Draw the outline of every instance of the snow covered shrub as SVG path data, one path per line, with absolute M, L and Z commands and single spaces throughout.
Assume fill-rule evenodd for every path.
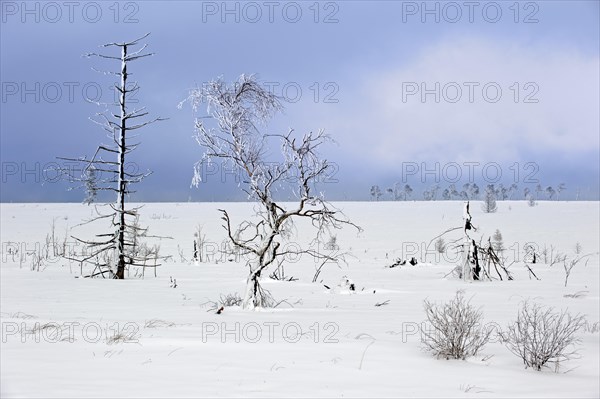
M 229 294 L 225 295 L 221 294 L 219 298 L 215 301 L 210 301 L 206 303 L 212 305 L 207 311 L 214 311 L 220 314 L 225 308 L 235 306 L 240 306 L 243 304 L 243 300 L 237 292 L 233 294 Z
M 125 331 L 116 333 L 106 338 L 106 344 L 111 345 L 125 343 L 139 343 L 140 335 L 135 333 L 135 331 Z
M 424 306 L 427 318 L 427 328 L 422 328 L 421 341 L 425 348 L 436 356 L 455 359 L 463 359 L 476 355 L 489 340 L 492 330 L 487 331 L 483 328 L 482 321 L 483 316 L 480 310 L 475 308 L 465 299 L 463 291 L 458 291 L 451 301 L 440 305 L 424 300 Z
M 556 372 L 561 361 L 565 361 L 575 357 L 576 351 L 571 347 L 578 343 L 579 339 L 575 337 L 575 332 L 585 325 L 585 317 L 579 314 L 572 316 L 566 311 L 556 312 L 552 307 L 544 308 L 538 304 L 530 304 L 525 301 L 517 316 L 517 321 L 508 326 L 508 330 L 500 335 L 502 340 L 510 351 L 522 359 L 526 367 L 532 367 L 538 371 L 550 364 L 554 364 Z
M 174 323 L 159 319 L 153 319 L 146 321 L 144 324 L 144 328 L 160 328 L 173 327 L 177 325 Z
M 235 294 L 221 295 L 219 301 L 218 299 L 218 304 L 224 307 L 237 306 L 241 306 L 243 301 L 239 294 L 237 293 L 233 293 Z

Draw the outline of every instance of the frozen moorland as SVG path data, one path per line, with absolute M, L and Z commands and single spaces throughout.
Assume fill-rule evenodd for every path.
M 483 213 L 479 202 L 471 202 L 471 212 L 478 235 L 485 241 L 498 230 L 503 234 L 504 255 L 515 280 L 463 281 L 450 273 L 460 261 L 450 243 L 462 236 L 460 230 L 447 235 L 445 253 L 436 253 L 430 240 L 447 229 L 463 225 L 463 203 L 459 201 L 436 202 L 341 202 L 336 204 L 363 232 L 348 228 L 334 232 L 337 246 L 318 250 L 346 252 L 346 264 L 325 266 L 314 283 L 316 264 L 311 257 L 289 257 L 283 265 L 287 282 L 263 276 L 262 283 L 279 303 L 276 308 L 252 310 L 230 305 L 217 315 L 218 301 L 231 293 L 243 296 L 248 273 L 244 258 L 223 252 L 227 243 L 218 208 L 225 208 L 235 223 L 253 217 L 253 203 L 147 203 L 140 211 L 140 224 L 150 228 L 149 234 L 172 238 L 152 241 L 160 244 L 160 255 L 172 257 L 155 270 L 130 269 L 124 280 L 82 278 L 79 264 L 46 253 L 46 240 L 54 220 L 56 241 L 63 242 L 66 231 L 92 215 L 93 206 L 74 204 L 1 204 L 1 391 L 2 397 L 484 397 L 600 397 L 599 272 L 599 202 L 542 201 L 532 208 L 524 201 L 499 201 L 497 213 Z M 514 321 L 524 300 L 586 316 L 586 324 L 576 332 L 578 356 L 540 371 L 525 367 L 521 359 L 508 351 L 496 334 Z M 420 328 L 425 319 L 423 300 L 441 303 L 449 300 L 461 289 L 473 305 L 481 309 L 485 326 L 495 330 L 490 341 L 478 355 L 462 360 L 437 359 L 422 348 Z M 203 263 L 192 261 L 194 233 L 200 224 L 205 238 Z M 558 252 L 570 259 L 589 254 L 573 268 L 566 287 L 563 261 L 549 265 Z M 298 223 L 287 245 L 304 242 L 312 230 Z M 99 233 L 97 223 L 74 228 L 79 235 Z M 416 258 L 420 263 L 389 268 L 397 259 Z M 531 247 L 536 254 L 536 263 L 530 263 Z M 525 260 L 536 277 L 526 268 Z

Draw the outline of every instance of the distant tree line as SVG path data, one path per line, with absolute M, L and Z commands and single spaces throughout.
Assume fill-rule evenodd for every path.
M 415 194 L 413 198 L 414 189 L 408 184 L 395 183 L 393 186 L 383 189 L 378 185 L 371 186 L 370 195 L 372 200 L 378 201 L 386 198 L 393 201 L 410 200 L 416 200 L 421 199 L 426 201 L 445 200 L 478 200 L 482 194 L 488 198 L 492 196 L 497 200 L 509 200 L 518 199 L 519 188 L 517 184 L 505 185 L 501 183 L 497 185 L 493 184 L 488 184 L 482 191 L 476 183 L 466 183 L 462 185 L 451 184 L 444 188 L 438 184 L 433 185 L 423 191 L 421 198 Z M 522 199 L 531 201 L 540 200 L 560 200 L 561 193 L 567 189 L 564 183 L 561 183 L 555 187 L 549 185 L 545 187 L 541 184 L 537 184 L 533 189 L 529 187 L 524 187 L 522 193 Z

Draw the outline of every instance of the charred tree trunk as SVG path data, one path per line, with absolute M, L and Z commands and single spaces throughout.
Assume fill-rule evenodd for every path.
M 479 263 L 478 248 L 476 243 L 473 239 L 472 243 L 473 247 L 473 260 L 472 260 L 474 265 L 473 272 L 473 280 L 480 280 L 480 276 L 481 268 Z
M 127 190 L 127 182 L 125 176 L 126 131 L 126 104 L 127 64 L 127 45 L 122 45 L 122 55 L 121 59 L 122 65 L 121 74 L 120 97 L 120 129 L 119 152 L 118 166 L 119 170 L 118 187 L 118 213 L 119 219 L 117 244 L 118 256 L 117 272 L 115 278 L 124 280 L 125 266 L 125 194 Z

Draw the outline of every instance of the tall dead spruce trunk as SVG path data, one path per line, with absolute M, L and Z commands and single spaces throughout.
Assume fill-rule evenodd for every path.
M 72 181 L 81 181 L 87 189 L 114 191 L 117 196 L 117 204 L 108 204 L 113 211 L 107 214 L 101 214 L 86 223 L 105 218 L 111 219 L 114 233 L 98 234 L 96 240 L 84 240 L 73 237 L 89 249 L 81 258 L 73 259 L 83 263 L 90 263 L 95 266 L 91 276 L 108 274 L 115 279 L 124 279 L 127 265 L 144 266 L 146 259 L 138 256 L 135 247 L 138 241 L 127 238 L 142 236 L 147 232 L 134 222 L 138 208 L 126 209 L 126 197 L 133 192 L 129 186 L 142 181 L 151 172 L 141 173 L 126 171 L 127 154 L 135 150 L 139 143 L 132 144 L 127 142 L 129 132 L 164 119 L 158 118 L 135 124 L 130 121 L 149 115 L 145 107 L 129 110 L 127 104 L 128 97 L 139 90 L 138 82 L 128 83 L 128 63 L 155 53 L 143 53 L 147 46 L 146 43 L 136 51 L 129 51 L 150 34 L 132 41 L 119 43 L 115 42 L 102 45 L 103 48 L 116 47 L 121 50 L 121 56 L 114 56 L 97 53 L 90 53 L 85 56 L 121 61 L 120 72 L 102 72 L 106 75 L 120 76 L 120 82 L 113 87 L 118 96 L 119 115 L 107 111 L 97 114 L 101 121 L 93 120 L 109 133 L 113 141 L 112 145 L 99 145 L 92 158 L 60 158 L 67 160 L 80 162 L 84 165 L 81 177 L 71 176 Z M 102 155 L 117 156 L 116 162 L 104 159 Z M 102 178 L 97 178 L 99 172 L 109 176 Z M 88 193 L 88 198 L 95 198 L 95 193 Z M 135 218 L 129 222 L 128 218 Z
M 244 221 L 234 228 L 227 210 L 221 210 L 224 227 L 233 246 L 242 253 L 249 255 L 247 287 L 243 304 L 245 308 L 268 307 L 273 305 L 273 300 L 268 292 L 261 287 L 260 280 L 264 270 L 292 253 L 296 255 L 304 254 L 323 262 L 327 261 L 336 262 L 340 260 L 340 254 L 333 252 L 321 252 L 311 247 L 292 250 L 281 244 L 293 230 L 294 220 L 303 219 L 310 221 L 316 232 L 313 243 L 322 242 L 323 236 L 330 228 L 340 228 L 344 225 L 357 226 L 345 218 L 343 214 L 332 206 L 319 194 L 315 194 L 315 184 L 325 179 L 334 166 L 320 157 L 316 149 L 330 139 L 322 131 L 296 136 L 291 129 L 287 134 L 265 134 L 259 131 L 260 125 L 265 125 L 272 116 L 282 108 L 280 101 L 273 93 L 261 86 L 254 76 L 242 75 L 237 82 L 230 84 L 218 79 L 192 91 L 189 98 L 195 110 L 201 105 L 207 106 L 208 115 L 195 120 L 196 139 L 205 150 L 203 159 L 196 164 L 193 184 L 199 184 L 203 168 L 214 159 L 220 159 L 222 167 L 237 171 L 242 178 L 240 188 L 257 204 L 255 220 Z M 268 155 L 268 144 L 270 140 L 278 141 L 281 149 L 279 160 L 275 161 Z M 284 204 L 275 199 L 279 188 L 293 194 L 293 202 Z M 207 126 L 211 119 L 215 127 Z
M 470 213 L 470 203 L 468 200 L 465 206 L 463 218 L 464 218 L 464 228 L 463 228 L 465 237 L 463 251 L 464 257 L 462 271 L 461 275 L 464 280 L 475 279 L 475 274 L 471 265 L 473 258 L 473 251 L 476 250 L 476 244 L 474 239 L 469 236 L 469 231 L 474 230 L 474 228 L 471 222 L 472 221 L 472 217 Z

